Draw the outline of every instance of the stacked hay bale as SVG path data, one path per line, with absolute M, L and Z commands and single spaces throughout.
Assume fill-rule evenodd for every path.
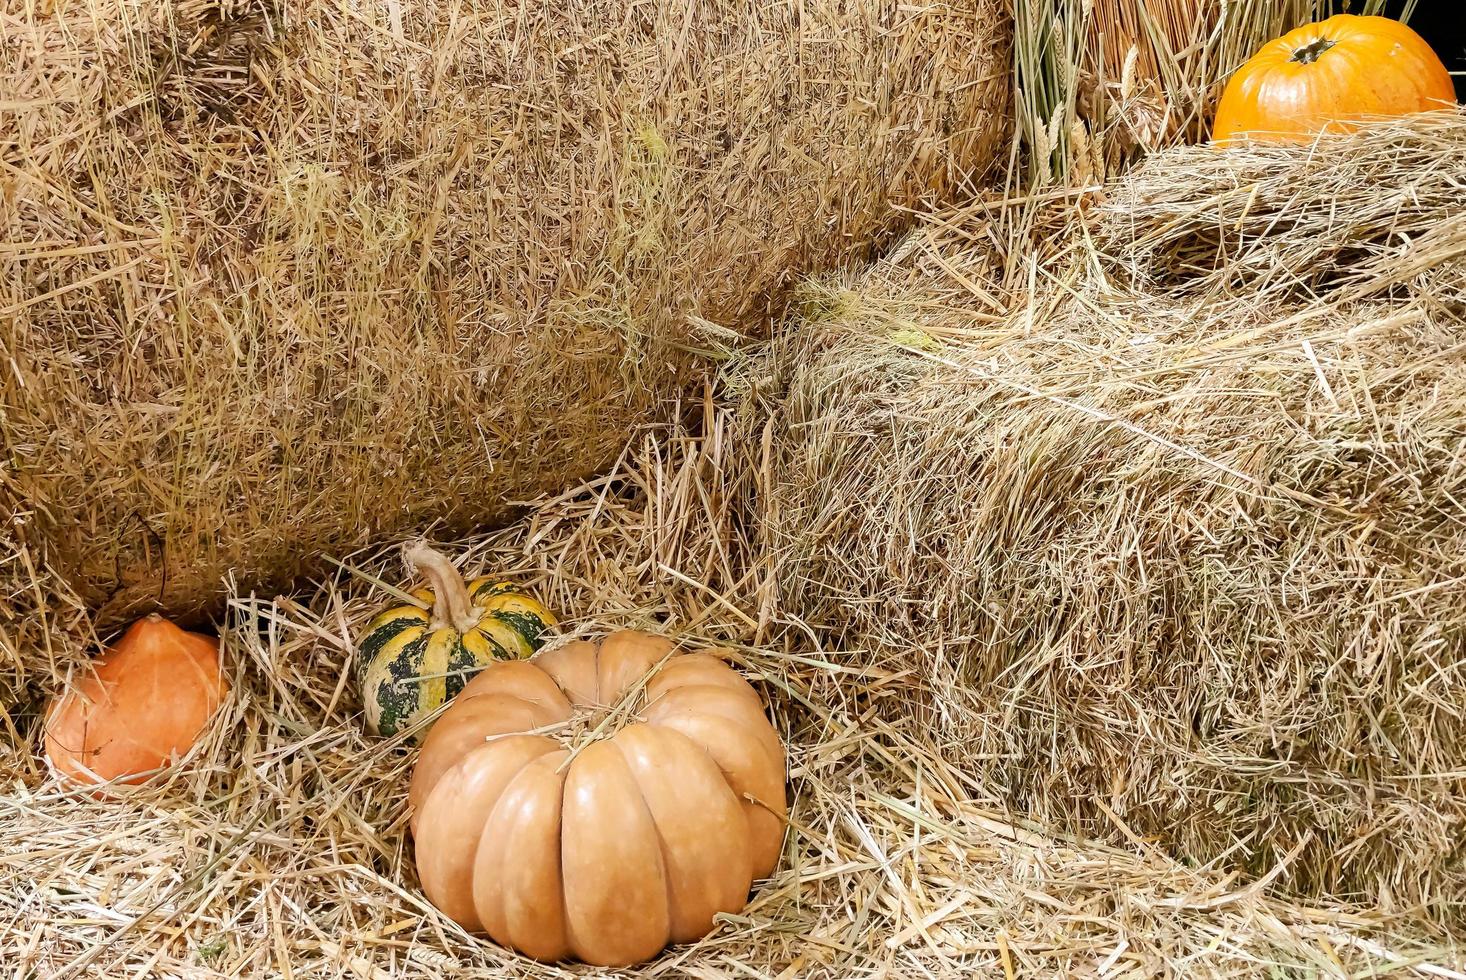
M 1466 116 L 1444 112 L 1297 149 L 1177 149 L 1111 187 L 1090 221 L 1067 205 L 1057 209 L 1080 228 L 1040 254 L 997 248 L 1031 218 L 976 209 L 936 223 L 868 274 L 811 292 L 806 319 L 784 340 L 763 510 L 782 607 L 846 641 L 918 664 L 940 724 L 988 784 L 1033 818 L 1164 845 L 1184 858 L 1238 867 L 1301 892 L 1358 899 L 1459 922 L 1466 883 L 1461 845 L 1466 799 L 1466 235 L 1459 194 L 1466 177 Z
M 863 253 L 902 223 L 901 209 L 937 202 L 978 179 L 1002 142 L 1010 29 L 997 2 L 911 7 L 884 0 L 690 5 L 672 0 L 463 5 L 391 0 L 336 5 L 277 0 L 104 3 L 29 4 L 0 11 L 0 85 L 0 330 L 5 502 L 29 545 L 105 624 L 157 605 L 181 615 L 214 607 L 229 574 L 240 588 L 270 589 L 377 534 L 437 522 L 461 528 L 499 519 L 514 501 L 566 486 L 612 462 L 631 432 L 699 376 L 699 352 L 758 328 L 798 275 Z M 39 573 L 8 561 L 9 659 L 35 640 L 18 638 Z

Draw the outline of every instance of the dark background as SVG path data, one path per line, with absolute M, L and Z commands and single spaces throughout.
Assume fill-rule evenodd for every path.
M 1408 24 L 1428 41 L 1453 75 L 1458 100 L 1466 100 L 1466 60 L 1466 4 L 1461 0 L 1418 0 L 1415 11 Z M 1404 0 L 1392 0 L 1386 11 L 1392 16 L 1398 16 Z

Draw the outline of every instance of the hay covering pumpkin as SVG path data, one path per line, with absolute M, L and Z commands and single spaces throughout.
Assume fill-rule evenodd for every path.
M 447 557 L 420 541 L 406 548 L 403 558 L 429 578 L 431 585 L 411 593 L 417 604 L 406 603 L 385 610 L 371 620 L 358 641 L 358 666 L 368 729 L 375 734 L 392 735 L 410 728 L 459 693 L 480 669 L 497 660 L 529 658 L 543 643 L 546 632 L 557 620 L 545 606 L 510 583 L 484 577 L 466 584 Z
M 465 927 L 541 960 L 577 959 L 600 965 L 627 965 L 653 957 L 668 944 L 694 941 L 711 931 L 715 914 L 741 910 L 754 880 L 772 873 L 781 851 L 785 808 L 785 751 L 754 689 L 734 670 L 712 653 L 679 654 L 665 637 L 623 630 L 598 643 L 575 642 L 541 654 L 529 662 L 496 662 L 478 675 L 427 735 L 409 787 L 417 867 L 426 895 L 439 909 Z
M 191 750 L 230 688 L 221 668 L 218 640 L 184 630 L 156 614 L 135 622 L 118 642 L 96 660 L 92 671 L 51 703 L 43 730 L 46 761 L 56 773 L 80 783 L 140 783 Z
M 1454 89 L 1448 71 L 1428 43 L 1403 23 L 1385 17 L 1342 14 L 1297 28 L 1266 45 L 1231 77 L 1218 104 L 1212 138 L 1221 144 L 1243 137 L 1266 141 L 1305 142 L 1327 129 L 1351 129 L 1347 121 L 1369 116 L 1409 114 L 1454 104 Z

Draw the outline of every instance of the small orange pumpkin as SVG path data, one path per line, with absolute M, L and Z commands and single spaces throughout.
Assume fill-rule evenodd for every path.
M 94 662 L 93 669 L 51 703 L 44 726 L 45 755 L 53 771 L 85 785 L 108 782 L 139 783 L 190 750 L 227 694 L 229 685 L 221 670 L 218 640 L 185 631 L 156 614 L 135 622 L 122 638 Z
M 427 734 L 408 791 L 417 868 L 428 899 L 460 925 L 541 960 L 579 959 L 597 965 L 622 966 L 649 959 L 669 943 L 692 942 L 710 932 L 716 913 L 742 909 L 754 880 L 772 873 L 782 848 L 785 806 L 785 752 L 755 690 L 723 661 L 707 653 L 677 654 L 669 639 L 625 630 L 599 643 L 577 642 L 541 653 L 531 661 L 493 661 L 470 682 Z
M 1402 115 L 1454 104 L 1454 89 L 1448 71 L 1428 43 L 1403 23 L 1384 17 L 1341 14 L 1296 29 L 1267 44 L 1230 78 L 1218 106 L 1213 129 L 1213 141 L 1225 144 L 1241 137 L 1270 142 L 1306 142 L 1325 130 L 1344 131 L 1354 128 L 1347 121 L 1375 115 Z

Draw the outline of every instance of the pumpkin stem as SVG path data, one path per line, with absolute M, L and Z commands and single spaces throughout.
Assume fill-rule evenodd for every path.
M 1312 42 L 1294 51 L 1290 60 L 1297 63 L 1310 64 L 1317 61 L 1321 55 L 1337 43 L 1327 38 L 1320 37 Z
M 405 546 L 403 555 L 406 562 L 415 569 L 424 573 L 431 583 L 435 598 L 432 627 L 436 629 L 451 627 L 462 634 L 475 627 L 479 618 L 472 606 L 464 580 L 448 558 L 421 539 Z

